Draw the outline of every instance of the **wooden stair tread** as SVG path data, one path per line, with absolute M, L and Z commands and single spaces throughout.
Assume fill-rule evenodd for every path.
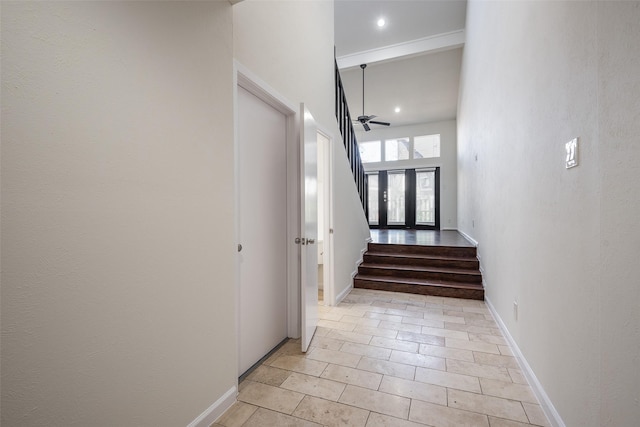
M 413 258 L 427 260 L 440 260 L 463 261 L 477 261 L 477 257 L 473 256 L 463 257 L 449 256 L 445 256 L 422 254 L 413 254 L 401 253 L 385 252 L 367 251 L 365 254 L 378 257 L 385 257 L 408 258 Z
M 476 276 L 481 276 L 481 273 L 477 270 L 434 267 L 420 266 L 410 265 L 388 264 L 366 263 L 361 263 L 359 267 L 367 268 L 371 268 L 389 270 L 415 271 L 420 272 L 446 273 L 457 274 L 462 274 Z
M 432 280 L 426 280 L 406 278 L 396 278 L 383 276 L 363 275 L 357 274 L 354 279 L 356 280 L 371 281 L 383 283 L 394 283 L 419 286 L 434 286 L 446 288 L 473 289 L 471 290 L 482 290 L 483 288 L 482 283 L 474 283 L 452 282 Z

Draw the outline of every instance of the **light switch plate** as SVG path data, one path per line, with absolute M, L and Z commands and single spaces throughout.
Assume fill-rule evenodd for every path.
M 578 165 L 578 138 L 574 138 L 574 139 L 570 141 L 565 144 L 566 154 L 566 169 L 572 168 Z

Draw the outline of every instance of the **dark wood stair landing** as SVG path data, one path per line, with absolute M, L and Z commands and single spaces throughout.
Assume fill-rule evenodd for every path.
M 475 247 L 456 231 L 398 230 L 371 230 L 374 241 L 370 243 L 354 279 L 354 287 L 368 289 L 480 300 L 484 300 L 484 291 Z

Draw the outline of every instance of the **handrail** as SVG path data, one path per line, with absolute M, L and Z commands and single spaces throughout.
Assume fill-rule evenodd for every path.
M 355 133 L 350 115 L 337 61 L 334 61 L 335 65 L 335 113 L 342 136 L 348 160 L 350 164 L 363 209 L 368 219 L 368 178 L 365 172 L 361 159 Z

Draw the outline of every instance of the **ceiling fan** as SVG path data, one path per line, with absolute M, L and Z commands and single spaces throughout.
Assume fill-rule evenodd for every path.
M 363 111 L 362 115 L 358 117 L 356 121 L 362 124 L 366 132 L 370 130 L 369 124 L 374 124 L 386 126 L 390 126 L 389 122 L 374 121 L 373 118 L 378 117 L 374 115 L 368 116 L 364 114 L 364 71 L 367 65 L 365 64 L 361 64 L 360 67 L 362 70 L 362 111 Z

